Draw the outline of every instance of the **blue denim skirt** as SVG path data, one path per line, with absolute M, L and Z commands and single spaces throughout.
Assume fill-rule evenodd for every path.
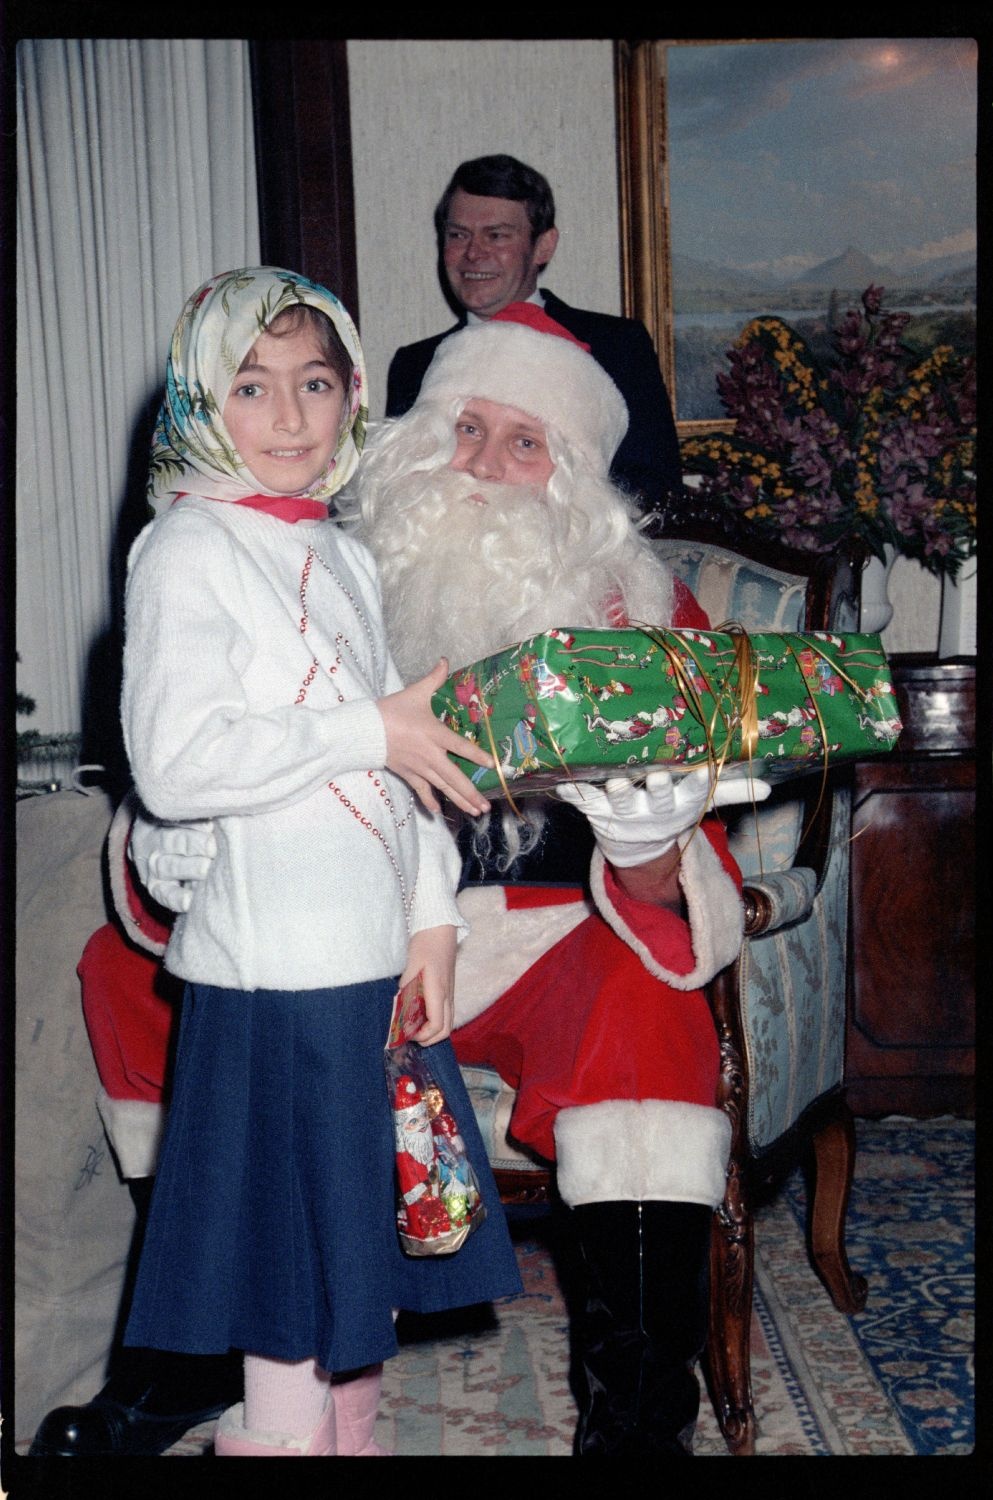
M 522 1290 L 517 1264 L 486 1156 L 450 1043 L 430 1047 L 430 1064 L 462 1131 L 487 1207 L 487 1217 L 454 1255 L 411 1259 L 400 1248 L 395 1221 L 393 1128 L 382 1055 L 397 982 L 388 979 L 315 991 L 243 991 L 188 985 L 183 1004 L 172 1093 L 125 1343 L 191 1353 L 220 1353 L 232 1348 L 291 1362 L 313 1357 L 328 1372 L 351 1370 L 397 1353 L 392 1308 L 429 1313 L 517 1294 Z

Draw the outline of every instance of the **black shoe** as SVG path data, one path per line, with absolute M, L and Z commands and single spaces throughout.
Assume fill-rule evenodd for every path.
M 193 1427 L 214 1419 L 243 1396 L 243 1370 L 241 1356 L 188 1355 L 149 1350 L 127 1351 L 130 1356 L 87 1405 L 58 1407 L 43 1418 L 28 1454 L 39 1457 L 160 1455 Z

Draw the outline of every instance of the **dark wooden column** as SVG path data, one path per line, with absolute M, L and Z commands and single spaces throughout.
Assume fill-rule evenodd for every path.
M 302 272 L 336 293 L 359 324 L 358 290 L 346 40 L 269 40 L 250 41 L 262 261 Z

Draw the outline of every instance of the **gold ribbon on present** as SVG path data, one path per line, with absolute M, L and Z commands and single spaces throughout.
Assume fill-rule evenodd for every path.
M 735 731 L 740 729 L 742 754 L 750 763 L 758 742 L 757 694 L 759 682 L 759 664 L 750 637 L 741 625 L 729 621 L 709 634 L 730 634 L 733 639 L 733 665 L 720 681 L 716 681 L 712 670 L 705 667 L 685 637 L 677 631 L 635 623 L 635 627 L 656 644 L 668 658 L 678 691 L 686 698 L 688 705 L 704 731 L 708 762 L 716 779 L 727 757 Z M 681 652 L 692 660 L 714 702 L 714 710 L 709 716 L 691 675 L 687 670 Z M 724 727 L 723 741 L 719 750 L 714 748 L 719 723 Z
M 704 813 L 709 809 L 715 785 L 731 752 L 735 735 L 740 734 L 739 758 L 752 764 L 759 744 L 759 708 L 760 664 L 751 636 L 738 621 L 724 622 L 713 630 L 696 632 L 702 635 L 730 635 L 734 657 L 723 673 L 715 671 L 712 657 L 701 658 L 684 631 L 632 621 L 632 628 L 637 629 L 666 655 L 675 686 L 704 732 L 707 765 L 710 771 L 711 791 Z M 804 648 L 823 658 L 863 703 L 869 703 L 871 695 L 810 636 L 802 633 L 777 633 L 794 659 L 821 736 L 823 749 L 821 788 L 814 809 L 801 837 L 805 837 L 816 818 L 825 796 L 829 763 L 827 730 L 816 694 L 807 687 L 799 652 Z M 562 753 L 531 681 L 522 681 L 525 696 L 533 706 L 547 746 L 559 763 L 564 779 L 575 782 L 577 778 Z M 500 760 L 482 683 L 477 686 L 485 732 L 501 791 L 517 818 L 521 815 Z M 685 661 L 689 657 L 714 704 L 709 710 Z M 642 780 L 656 765 L 640 767 L 633 780 Z M 517 796 L 528 795 L 531 789 L 524 785 Z M 617 767 L 618 774 L 632 774 L 624 767 Z M 533 788 L 536 796 L 546 789 Z
M 740 754 L 751 764 L 758 745 L 758 691 L 760 679 L 759 661 L 748 632 L 738 621 L 727 621 L 708 633 L 733 636 L 734 663 L 719 681 L 711 668 L 707 668 L 682 634 L 662 628 L 636 624 L 638 628 L 664 651 L 670 662 L 676 682 L 704 731 L 713 786 L 723 769 L 735 731 L 740 730 Z M 870 696 L 823 648 L 817 640 L 803 633 L 783 633 L 784 644 L 794 658 L 822 739 L 822 774 L 817 800 L 798 842 L 806 838 L 816 821 L 826 793 L 829 768 L 828 733 L 816 695 L 807 687 L 798 651 L 806 648 L 827 662 L 864 704 Z M 715 703 L 713 713 L 709 716 L 676 648 L 668 638 L 674 634 L 680 648 L 693 661 Z M 755 827 L 760 869 L 763 864 L 758 820 Z M 714 747 L 719 722 L 723 730 L 723 742 L 719 750 Z
M 633 626 L 660 648 L 669 660 L 677 690 L 686 698 L 705 735 L 708 764 L 713 787 L 727 758 L 735 730 L 740 728 L 742 750 L 751 763 L 758 740 L 757 692 L 759 673 L 757 657 L 747 632 L 739 625 L 723 625 L 718 633 L 733 633 L 736 673 L 728 673 L 718 685 L 683 638 L 677 637 L 678 644 L 693 661 L 714 701 L 714 712 L 709 716 L 676 645 L 668 637 L 673 633 L 664 628 L 632 622 Z M 493 732 L 484 688 L 480 682 L 477 689 L 485 732 L 502 794 L 517 817 L 521 814 L 508 785 Z M 546 745 L 557 758 L 565 779 L 575 782 L 576 777 L 562 754 L 537 695 L 530 683 L 525 681 L 522 686 L 542 725 Z M 723 724 L 724 734 L 720 750 L 715 750 L 718 722 Z M 736 686 L 730 679 L 736 674 Z
M 489 748 L 494 760 L 494 769 L 500 783 L 502 792 L 516 816 L 520 819 L 521 813 L 510 793 L 499 755 L 499 751 L 495 740 L 482 684 L 480 683 L 477 689 L 482 710 L 482 718 L 489 744 Z

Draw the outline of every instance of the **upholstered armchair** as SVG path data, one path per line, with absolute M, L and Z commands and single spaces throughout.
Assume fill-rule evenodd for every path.
M 756 1190 L 812 1146 L 814 1171 L 808 1238 L 815 1267 L 837 1307 L 849 1313 L 864 1306 L 866 1283 L 849 1270 L 844 1243 L 844 1224 L 854 1165 L 854 1131 L 843 1090 L 850 813 L 850 794 L 843 769 L 824 778 L 819 771 L 778 785 L 764 805 L 723 814 L 744 880 L 745 937 L 739 958 L 707 986 L 722 1058 L 718 1102 L 731 1119 L 732 1143 L 725 1196 L 714 1217 L 711 1256 L 711 1322 L 705 1361 L 709 1391 L 728 1447 L 736 1454 L 754 1453 L 755 1423 L 749 1370 L 753 1277 L 753 1206 Z M 829 557 L 763 549 L 760 559 L 736 538 L 733 550 L 720 533 L 699 527 L 697 539 L 669 538 L 653 543 L 695 594 L 715 626 L 732 620 L 751 630 L 858 629 L 858 561 L 838 552 Z M 466 1067 L 464 1073 L 505 1202 L 541 1202 L 550 1188 L 549 1170 L 517 1149 L 507 1131 L 515 1095 L 494 1072 Z

